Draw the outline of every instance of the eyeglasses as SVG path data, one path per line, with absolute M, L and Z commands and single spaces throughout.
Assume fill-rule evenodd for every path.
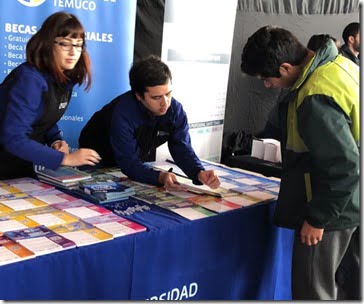
M 62 49 L 62 50 L 66 51 L 70 51 L 73 47 L 77 50 L 75 51 L 81 52 L 85 50 L 86 46 L 83 42 L 83 44 L 74 44 L 67 42 L 60 42 L 54 41 L 55 44 L 59 45 Z

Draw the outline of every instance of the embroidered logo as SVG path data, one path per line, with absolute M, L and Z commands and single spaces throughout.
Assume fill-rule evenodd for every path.
M 19 0 L 17 1 L 24 5 L 30 7 L 35 7 L 40 5 L 44 3 L 47 0 Z
M 64 103 L 60 103 L 59 106 L 59 110 L 64 109 L 67 107 L 68 103 L 69 102 L 62 102 Z

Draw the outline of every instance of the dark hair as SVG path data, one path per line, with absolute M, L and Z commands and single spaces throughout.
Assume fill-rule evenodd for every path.
M 280 77 L 279 69 L 282 63 L 289 63 L 294 66 L 299 65 L 303 62 L 308 53 L 308 49 L 300 43 L 296 37 L 290 32 L 282 28 L 270 26 L 265 26 L 256 31 L 248 40 L 241 55 L 241 71 L 252 76 L 260 76 L 265 78 L 270 77 Z
M 308 48 L 311 50 L 316 52 L 319 49 L 330 39 L 332 39 L 336 44 L 337 40 L 337 39 L 332 36 L 328 34 L 319 34 L 311 36 L 307 45 L 307 49 Z
M 342 36 L 343 40 L 346 45 L 350 36 L 356 36 L 360 29 L 360 24 L 357 22 L 353 22 L 349 24 L 348 24 L 343 31 Z
M 131 89 L 136 93 L 143 95 L 146 91 L 146 87 L 150 87 L 167 84 L 168 80 L 172 80 L 171 72 L 169 68 L 159 57 L 154 55 L 150 55 L 135 62 L 132 66 L 129 72 L 129 78 Z
M 74 69 L 62 72 L 60 67 L 56 63 L 53 52 L 54 42 L 56 37 L 65 37 L 69 35 L 72 38 L 82 38 L 85 42 L 85 32 L 82 25 L 75 15 L 63 12 L 57 12 L 48 17 L 43 23 L 38 32 L 31 37 L 26 46 L 26 57 L 28 63 L 37 67 L 42 72 L 48 72 L 54 75 L 57 80 L 61 82 L 65 82 L 69 79 L 73 82 L 80 85 L 87 81 L 86 90 L 90 88 L 92 80 L 90 63 L 90 59 L 86 49 L 84 49 Z

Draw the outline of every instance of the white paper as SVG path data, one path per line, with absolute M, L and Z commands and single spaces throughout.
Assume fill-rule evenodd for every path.
M 82 219 L 85 218 L 92 217 L 100 215 L 100 213 L 94 210 L 87 207 L 77 207 L 73 208 L 68 208 L 63 210 Z
M 263 159 L 264 153 L 264 142 L 260 140 L 253 139 L 252 145 L 252 149 L 251 156 L 254 157 L 261 159 Z
M 16 220 L 7 220 L 5 221 L 0 221 L 0 232 L 4 232 L 17 230 L 26 228 L 29 228 L 18 221 Z
M 188 208 L 183 208 L 173 209 L 172 211 L 188 219 L 192 220 L 196 220 L 198 219 L 207 217 L 208 216 L 190 207 L 186 207 Z
M 53 204 L 62 202 L 66 202 L 68 200 L 56 195 L 43 195 L 41 196 L 36 196 L 34 197 L 48 204 Z
M 47 227 L 60 224 L 64 224 L 65 222 L 64 220 L 52 214 L 48 213 L 49 214 L 44 214 L 28 215 L 27 217 L 38 223 Z
M 36 184 L 32 183 L 21 183 L 19 184 L 14 184 L 13 186 L 20 190 L 25 192 L 27 191 L 31 191 L 44 189 L 44 188 Z
M 0 187 L 0 195 L 3 195 L 11 193 L 10 192 L 5 190 L 6 189 L 4 189 Z
M 132 228 L 125 226 L 117 222 L 108 222 L 104 223 L 94 224 L 94 226 L 106 232 L 115 236 L 121 236 L 131 234 L 135 232 Z
M 12 199 L 14 200 L 1 201 L 0 203 L 1 203 L 11 208 L 16 211 L 30 209 L 35 207 L 36 206 L 23 199 Z
M 59 233 L 59 234 L 68 239 L 71 240 L 79 246 L 88 245 L 96 243 L 102 241 L 90 234 L 84 231 L 80 230 L 81 231 L 74 231 L 63 233 Z
M 37 255 L 47 254 L 48 253 L 63 250 L 63 247 L 52 241 L 46 237 L 39 237 L 35 238 L 18 240 L 18 242 L 27 248 L 32 251 Z

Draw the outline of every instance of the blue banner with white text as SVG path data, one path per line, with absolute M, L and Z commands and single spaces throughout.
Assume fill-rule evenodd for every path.
M 128 73 L 133 59 L 134 37 L 137 0 L 10 0 L 0 2 L 0 34 L 1 40 L 0 49 L 2 61 L 0 68 L 0 83 L 17 66 L 25 61 L 25 53 L 26 45 L 31 36 L 38 30 L 45 19 L 50 15 L 59 11 L 65 11 L 76 15 L 85 28 L 87 48 L 91 58 L 93 79 L 91 88 L 89 92 L 84 92 L 84 86 L 75 86 L 70 105 L 58 124 L 63 136 L 73 150 L 77 149 L 80 131 L 94 113 L 118 95 L 129 89 Z

